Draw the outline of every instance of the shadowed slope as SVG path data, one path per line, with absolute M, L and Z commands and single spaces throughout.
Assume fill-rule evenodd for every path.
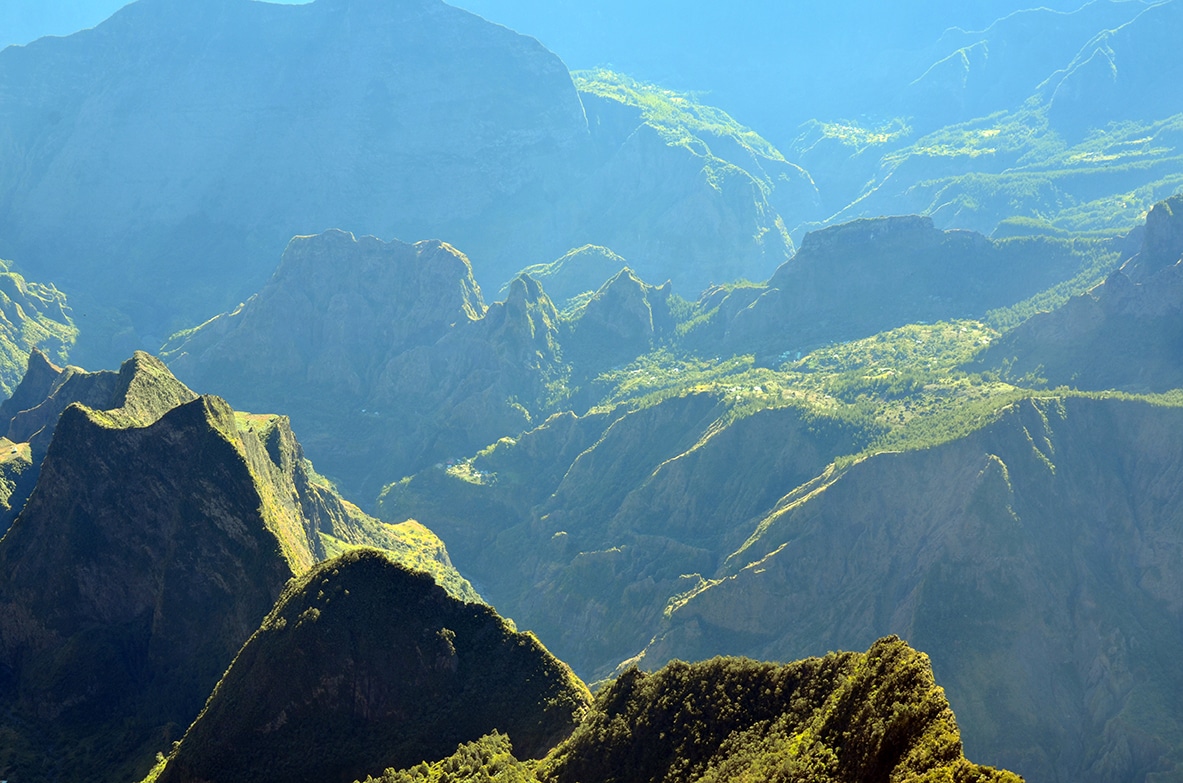
M 403 767 L 444 757 L 461 742 L 474 740 L 495 729 L 510 736 L 522 757 L 539 757 L 570 733 L 591 698 L 584 685 L 531 635 L 517 633 L 489 607 L 455 601 L 424 575 L 408 571 L 377 552 L 359 550 L 323 564 L 287 589 L 274 610 L 243 648 L 157 780 L 161 783 L 254 781 L 344 783 L 391 766 Z

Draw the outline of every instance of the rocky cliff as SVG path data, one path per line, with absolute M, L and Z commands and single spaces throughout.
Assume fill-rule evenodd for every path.
M 571 732 L 591 699 L 586 687 L 530 634 L 517 633 L 489 607 L 456 601 L 424 575 L 410 572 L 376 551 L 357 551 L 321 565 L 285 590 L 274 610 L 245 645 L 157 779 L 161 783 L 192 781 L 325 781 L 345 783 L 390 767 L 404 767 L 445 757 L 458 745 L 495 730 L 509 736 L 520 758 L 540 757 Z
M 412 245 L 335 232 L 292 240 L 272 280 L 242 307 L 173 338 L 163 354 L 175 373 L 198 389 L 217 389 L 236 405 L 247 409 L 288 410 L 321 468 L 359 498 L 372 499 L 384 483 L 432 463 L 459 456 L 506 435 L 529 427 L 532 409 L 558 368 L 558 313 L 537 283 L 525 276 L 513 280 L 503 301 L 486 307 L 466 256 L 443 242 L 422 242 Z
M 928 217 L 906 216 L 858 220 L 809 233 L 794 257 L 779 267 L 763 286 L 737 288 L 720 301 L 719 311 L 702 337 L 720 340 L 733 351 L 759 350 L 778 353 L 868 336 L 909 323 L 983 316 L 988 310 L 1013 304 L 1073 276 L 1082 261 L 1072 244 L 1042 237 L 994 241 L 970 231 L 939 231 Z
M 10 495 L 4 502 L 4 512 L 0 519 L 0 529 L 6 530 L 19 513 L 36 483 L 40 468 L 61 414 L 69 405 L 76 403 L 117 416 L 131 426 L 147 426 L 178 405 L 191 401 L 198 396 L 176 380 L 159 359 L 139 351 L 123 364 L 118 372 L 102 371 L 91 373 L 74 366 L 58 368 L 40 351 L 34 350 L 30 356 L 25 375 L 9 399 L 0 404 L 0 427 L 6 427 L 5 437 L 11 442 L 13 451 L 28 450 L 29 468 L 22 469 Z
M 974 366 L 1005 370 L 1013 376 L 1038 377 L 1051 386 L 1064 385 L 1082 389 L 1117 389 L 1160 392 L 1183 386 L 1183 195 L 1158 203 L 1148 215 L 1141 250 L 1095 288 L 1072 299 L 1054 311 L 1037 314 L 1000 339 L 978 358 Z
M 339 227 L 363 234 L 446 238 L 472 253 L 485 288 L 496 290 L 521 267 L 551 259 L 589 242 L 621 248 L 650 279 L 672 278 L 690 293 L 753 263 L 760 278 L 784 258 L 786 237 L 777 210 L 809 207 L 809 177 L 780 159 L 766 161 L 787 173 L 777 202 L 721 141 L 709 159 L 684 146 L 669 144 L 632 108 L 618 122 L 592 121 L 565 65 L 536 41 L 439 1 L 320 0 L 302 5 L 223 0 L 198 6 L 179 0 L 142 0 L 90 30 L 0 51 L 0 169 L 10 173 L 0 188 L 0 253 L 74 292 L 89 317 L 74 360 L 106 365 L 140 347 L 155 350 L 166 336 L 239 303 L 264 282 L 276 255 L 291 236 Z
M 537 631 L 557 654 L 590 679 L 603 676 L 646 644 L 671 599 L 699 586 L 752 531 L 752 525 L 785 494 L 820 473 L 837 454 L 855 450 L 866 435 L 841 421 L 787 407 L 737 417 L 725 402 L 712 394 L 691 394 L 632 412 L 625 408 L 578 417 L 562 413 L 516 439 L 505 439 L 467 463 L 450 469 L 429 469 L 388 488 L 380 502 L 380 516 L 391 521 L 417 517 L 442 536 L 459 566 L 481 584 L 486 597 L 515 620 Z

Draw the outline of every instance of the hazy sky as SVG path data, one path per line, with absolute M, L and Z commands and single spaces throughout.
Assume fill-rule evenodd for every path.
M 879 89 L 867 76 L 883 71 L 883 51 L 922 49 L 932 45 L 946 28 L 983 29 L 994 20 L 1016 10 L 1037 6 L 1073 11 L 1085 0 L 900 0 L 886 4 L 880 0 L 616 0 L 450 0 L 454 4 L 540 40 L 574 69 L 608 66 L 639 79 L 698 93 L 780 143 L 791 137 L 797 124 L 810 117 L 856 116 Z M 24 43 L 44 35 L 63 35 L 98 24 L 124 4 L 124 0 L 0 0 L 0 45 Z M 183 0 L 141 0 L 145 2 L 177 2 Z M 924 61 L 915 76 L 931 63 Z

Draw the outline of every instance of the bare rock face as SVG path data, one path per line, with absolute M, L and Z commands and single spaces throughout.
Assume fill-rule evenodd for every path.
M 178 376 L 197 388 L 217 389 L 240 408 L 288 410 L 319 464 L 329 475 L 340 476 L 357 497 L 373 498 L 383 484 L 431 463 L 466 454 L 495 439 L 528 428 L 533 405 L 558 363 L 558 313 L 537 283 L 526 276 L 513 280 L 503 301 L 486 306 L 466 256 L 438 240 L 411 245 L 334 231 L 293 240 L 271 282 L 242 306 L 176 338 L 167 346 L 164 356 Z
M 287 239 L 336 227 L 382 237 L 443 236 L 474 255 L 481 281 L 494 291 L 521 269 L 588 242 L 620 247 L 650 279 L 671 278 L 691 295 L 711 280 L 765 276 L 792 248 L 779 212 L 816 209 L 809 175 L 782 160 L 764 160 L 782 195 L 766 198 L 768 184 L 740 171 L 721 142 L 710 173 L 692 149 L 667 143 L 634 111 L 620 124 L 593 124 L 565 65 L 537 41 L 440 1 L 323 0 L 298 6 L 238 0 L 141 0 L 92 30 L 4 50 L 0 62 L 0 253 L 77 294 L 89 317 L 73 357 L 86 364 L 106 364 L 142 347 L 156 350 L 166 336 L 232 307 L 261 286 Z
M 517 633 L 488 606 L 458 602 L 424 576 L 406 570 L 375 551 L 357 551 L 325 563 L 286 589 L 277 606 L 245 645 L 157 779 L 163 783 L 252 781 L 349 783 L 390 767 L 403 768 L 449 755 L 460 742 L 469 742 L 493 731 L 508 735 L 519 758 L 538 758 L 568 736 L 587 707 L 591 696 L 566 665 L 551 656 L 532 634 Z
M 1004 368 L 1016 376 L 1037 376 L 1052 386 L 1066 385 L 1081 389 L 1119 389 L 1138 392 L 1159 392 L 1183 386 L 1183 197 L 1177 196 L 1157 204 L 1148 214 L 1142 249 L 1094 289 L 1072 299 L 1056 311 L 1035 315 L 993 344 L 975 363 L 981 367 Z

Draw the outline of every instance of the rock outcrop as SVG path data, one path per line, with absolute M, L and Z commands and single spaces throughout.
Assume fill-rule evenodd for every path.
M 517 633 L 488 606 L 458 602 L 422 574 L 410 572 L 378 552 L 357 551 L 323 564 L 287 588 L 273 611 L 242 649 L 158 777 L 160 783 L 255 781 L 347 783 L 390 767 L 406 767 L 447 756 L 460 742 L 470 742 L 494 730 L 509 736 L 520 758 L 538 758 L 571 733 L 591 699 L 586 687 L 531 634 Z

